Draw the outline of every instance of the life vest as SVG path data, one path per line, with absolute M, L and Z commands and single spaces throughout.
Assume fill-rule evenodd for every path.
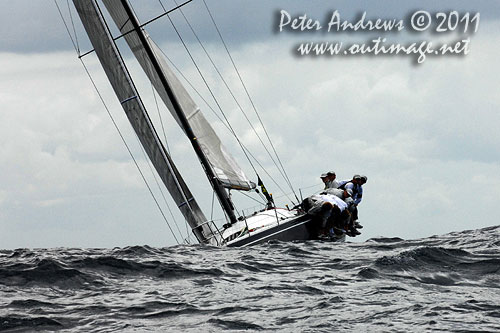
M 355 184 L 351 181 L 348 182 L 338 187 L 340 189 L 345 190 L 345 186 L 350 183 L 353 184 L 353 192 L 351 198 L 355 199 L 354 198 L 359 194 L 359 189 L 360 185 Z

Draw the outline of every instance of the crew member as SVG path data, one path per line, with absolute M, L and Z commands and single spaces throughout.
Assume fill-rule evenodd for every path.
M 330 171 L 326 173 L 323 173 L 320 177 L 322 180 L 325 186 L 324 188 L 325 190 L 329 188 L 337 188 L 339 185 L 337 181 L 336 180 L 336 174 L 334 171 Z
M 348 181 L 339 187 L 344 189 L 352 191 L 352 202 L 349 206 L 349 211 L 351 212 L 355 227 L 360 229 L 364 227 L 357 221 L 358 217 L 358 210 L 357 206 L 358 206 L 362 199 L 363 191 L 362 185 L 364 185 L 367 181 L 367 176 L 354 175 L 352 180 Z
M 332 188 L 338 188 L 339 185 L 337 181 L 336 180 L 336 174 L 334 171 L 330 171 L 325 174 L 328 176 L 328 180 L 326 184 L 324 185 L 326 185 L 325 189 Z
M 327 173 L 322 173 L 320 177 L 322 181 L 324 184 L 324 189 L 325 189 L 329 188 L 327 187 L 328 185 L 329 177 Z
M 329 189 L 325 190 L 324 194 L 330 194 L 337 197 L 345 202 L 347 206 L 347 210 L 349 211 L 349 219 L 346 220 L 344 224 L 345 228 L 347 231 L 347 235 L 354 237 L 355 236 L 361 234 L 356 228 L 355 220 L 352 216 L 354 210 L 355 212 L 355 205 L 353 199 L 353 192 L 351 188 L 339 188 L 335 189 Z
M 306 209 L 307 213 L 313 216 L 318 220 L 319 234 L 322 235 L 326 235 L 330 229 L 334 227 L 334 225 L 339 223 L 339 218 L 345 217 L 344 211 L 347 211 L 347 204 L 337 196 L 323 192 L 324 193 L 313 195 L 305 199 L 304 202 L 304 208 Z

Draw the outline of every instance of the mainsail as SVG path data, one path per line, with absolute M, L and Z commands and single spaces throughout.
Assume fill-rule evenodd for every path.
M 200 242 L 216 244 L 218 240 L 211 230 L 203 213 L 179 173 L 173 162 L 161 142 L 154 128 L 116 46 L 96 5 L 94 0 L 74 0 L 75 6 L 96 53 L 111 84 L 131 124 L 159 175 Z
M 249 180 L 234 159 L 225 148 L 221 141 L 196 104 L 170 68 L 160 50 L 152 40 L 147 32 L 143 28 L 141 31 L 161 68 L 163 74 L 176 97 L 187 120 L 202 148 L 204 154 L 208 160 L 215 175 L 223 186 L 230 189 L 247 190 L 255 188 L 255 184 Z M 124 37 L 141 66 L 165 104 L 181 127 L 185 130 L 175 111 L 171 101 L 136 31 L 122 3 L 115 0 L 103 0 L 105 6 L 122 34 L 126 33 Z

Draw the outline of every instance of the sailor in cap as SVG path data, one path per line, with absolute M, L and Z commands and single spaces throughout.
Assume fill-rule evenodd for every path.
M 327 188 L 327 184 L 329 179 L 329 177 L 327 173 L 322 173 L 320 177 L 323 183 L 324 183 L 325 189 Z
M 329 176 L 329 180 L 326 185 L 328 186 L 325 188 L 338 188 L 339 185 L 336 179 L 336 174 L 334 171 L 330 171 L 326 174 Z
M 337 188 L 339 184 L 338 183 L 336 180 L 336 173 L 333 171 L 328 171 L 327 173 L 323 173 L 320 177 L 325 185 L 325 189 L 333 188 Z
M 355 175 L 354 174 L 353 179 L 342 185 L 341 184 L 341 188 L 347 189 L 351 189 L 353 193 L 352 196 L 352 202 L 349 206 L 349 209 L 352 215 L 352 218 L 354 222 L 355 227 L 360 229 L 364 227 L 357 221 L 358 217 L 358 210 L 357 206 L 361 203 L 363 195 L 363 189 L 362 185 L 364 185 L 367 181 L 367 176 Z
M 362 185 L 364 185 L 367 181 L 367 177 L 363 175 L 364 176 L 360 176 L 360 178 L 358 181 L 358 188 L 356 198 L 355 196 L 354 201 L 356 204 L 357 205 L 361 202 L 362 198 L 363 190 Z
M 362 185 L 364 185 L 367 181 L 367 177 L 365 176 L 355 175 L 352 180 L 344 185 L 345 190 L 346 189 L 352 189 L 353 193 L 352 197 L 353 201 L 356 206 L 360 203 L 362 199 L 363 191 Z

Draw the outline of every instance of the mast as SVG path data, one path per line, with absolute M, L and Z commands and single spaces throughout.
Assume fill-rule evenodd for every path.
M 166 187 L 169 191 L 199 242 L 217 245 L 218 241 L 218 235 L 214 234 L 206 222 L 207 220 L 174 164 L 158 136 L 120 54 L 112 38 L 108 28 L 94 0 L 74 0 L 74 4 L 86 31 L 111 85 L 143 147 Z
M 146 39 L 144 34 L 136 17 L 133 13 L 131 8 L 127 0 L 121 0 L 122 5 L 148 56 L 171 102 L 174 110 L 188 138 L 191 143 L 196 154 L 200 161 L 209 181 L 211 184 L 220 202 L 223 209 L 232 223 L 237 221 L 234 211 L 234 207 L 227 193 L 216 176 L 195 135 L 183 111 L 177 98 L 169 84 L 154 53 Z

